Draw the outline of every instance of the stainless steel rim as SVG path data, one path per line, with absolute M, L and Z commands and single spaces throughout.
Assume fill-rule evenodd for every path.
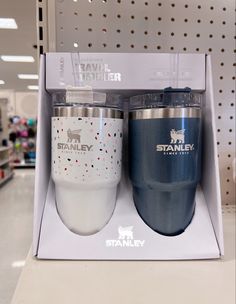
M 54 107 L 53 114 L 54 117 L 87 117 L 104 118 L 123 119 L 123 112 L 119 110 L 110 108 L 94 107 L 70 107 L 57 106 L 59 107 Z
M 129 114 L 130 119 L 142 119 L 171 118 L 200 118 L 201 116 L 201 109 L 199 108 L 192 108 L 188 107 L 190 108 L 162 108 L 142 109 L 131 111 Z

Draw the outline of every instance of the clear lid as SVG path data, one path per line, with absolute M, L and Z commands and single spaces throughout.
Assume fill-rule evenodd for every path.
M 122 103 L 120 95 L 111 94 L 107 93 L 99 92 L 92 91 L 92 87 L 88 86 L 82 87 L 76 87 L 68 86 L 64 92 L 56 93 L 52 93 L 52 98 L 54 106 L 82 106 L 86 107 L 90 106 L 97 107 L 106 107 L 113 108 L 122 109 Z
M 178 89 L 169 87 L 160 92 L 134 96 L 130 98 L 130 110 L 140 109 L 145 108 L 151 108 L 180 107 L 201 107 L 202 99 L 202 93 L 197 92 L 193 92 L 189 87 Z

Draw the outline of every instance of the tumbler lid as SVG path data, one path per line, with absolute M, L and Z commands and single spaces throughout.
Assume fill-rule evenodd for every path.
M 103 107 L 114 108 L 118 110 L 122 110 L 123 106 L 122 105 L 122 100 L 120 95 L 108 93 L 100 92 L 93 91 L 92 86 L 75 87 L 71 86 L 67 86 L 65 91 L 59 93 L 57 92 L 52 94 L 52 100 L 55 107 L 61 106 L 66 107 L 70 106 L 74 107 L 78 106 L 83 107 Z
M 198 92 L 192 92 L 191 88 L 188 87 L 184 88 L 176 88 L 166 87 L 163 91 L 159 92 L 135 96 L 130 98 L 130 110 L 140 109 L 155 108 L 165 108 L 186 107 L 201 107 L 202 94 Z
M 201 93 L 193 93 L 191 89 L 192 88 L 187 87 L 183 88 L 174 88 L 169 87 L 165 88 L 162 95 L 161 96 L 161 101 L 164 107 L 201 107 L 201 97 L 202 97 Z
M 101 104 L 105 104 L 106 100 L 106 93 L 96 92 L 93 91 L 91 86 L 78 87 L 68 86 L 66 88 L 66 103 L 75 104 L 73 103 L 86 104 L 94 104 L 92 103 Z

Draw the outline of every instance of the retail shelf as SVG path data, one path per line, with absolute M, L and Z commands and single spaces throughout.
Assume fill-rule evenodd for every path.
M 0 187 L 13 177 L 13 173 L 14 175 L 13 171 L 12 173 L 8 175 L 8 176 L 3 179 L 0 179 Z
M 0 167 L 8 163 L 9 163 L 9 159 L 5 159 L 5 160 L 0 161 Z
M 10 147 L 0 147 L 0 152 L 2 152 L 6 151 L 10 149 Z
M 13 163 L 14 168 L 35 168 L 35 163 L 25 163 L 25 161 L 21 161 L 20 163 Z
M 35 168 L 35 164 L 14 164 L 14 168 L 17 168 L 15 169 L 20 168 Z

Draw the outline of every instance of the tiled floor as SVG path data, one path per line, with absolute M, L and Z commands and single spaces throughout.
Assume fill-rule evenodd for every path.
M 34 169 L 20 169 L 15 170 L 15 174 L 12 180 L 0 188 L 0 304 L 9 304 L 12 297 L 27 254 L 32 242 L 32 227 L 34 180 Z

